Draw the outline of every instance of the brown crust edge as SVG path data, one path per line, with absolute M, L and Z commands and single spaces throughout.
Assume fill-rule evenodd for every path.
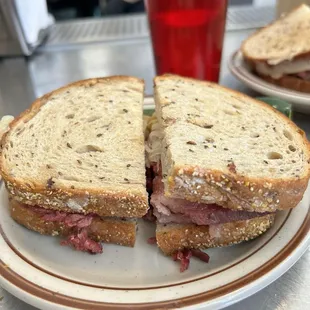
M 132 247 L 134 247 L 136 236 L 136 221 L 124 221 L 120 219 L 106 218 L 98 218 L 94 218 L 89 228 L 89 235 L 91 239 L 105 243 L 109 243 Z M 66 237 L 75 231 L 73 228 L 69 228 L 60 223 L 44 221 L 39 214 L 35 212 L 31 209 L 13 199 L 9 199 L 9 207 L 11 216 L 16 222 L 30 230 L 37 232 L 43 235 Z
M 168 193 L 175 198 L 182 198 L 191 201 L 205 203 L 216 203 L 226 208 L 234 210 L 241 210 L 253 212 L 273 212 L 277 210 L 283 210 L 296 207 L 301 200 L 308 184 L 308 180 L 309 176 L 305 176 L 304 178 L 295 180 L 273 180 L 265 179 L 263 183 L 261 179 L 248 178 L 230 173 L 225 173 L 218 171 L 210 171 L 206 169 L 197 169 L 194 167 L 174 167 L 174 174 L 168 178 Z M 179 187 L 177 179 L 186 180 L 190 180 L 194 177 L 202 178 L 203 182 L 189 184 L 185 187 Z M 204 200 L 205 196 L 213 197 L 213 201 Z M 184 175 L 179 175 L 181 171 Z
M 43 207 L 67 212 L 88 213 L 95 213 L 102 216 L 137 217 L 141 217 L 147 212 L 148 206 L 147 194 L 146 191 L 138 190 L 119 192 L 88 191 L 84 190 L 72 189 L 58 187 L 57 189 L 48 189 L 40 184 L 34 184 L 30 188 L 25 184 L 11 177 L 3 164 L 2 149 L 7 142 L 7 138 L 10 130 L 2 136 L 0 144 L 0 172 L 4 180 L 9 193 L 17 198 L 22 203 L 34 205 L 39 205 Z M 73 86 L 87 85 L 90 87 L 95 84 L 103 81 L 106 82 L 110 80 L 126 80 L 131 79 L 144 85 L 144 81 L 135 77 L 127 76 L 114 76 L 102 78 L 94 78 L 74 82 L 51 92 L 35 100 L 31 106 L 11 122 L 8 128 L 12 129 L 22 121 L 27 121 L 36 115 L 39 111 L 41 106 L 45 104 L 50 97 L 63 91 Z M 87 199 L 90 203 L 84 206 L 79 210 L 73 210 L 66 205 L 66 201 L 73 198 L 79 200 L 83 200 Z
M 165 255 L 170 255 L 179 250 L 195 248 L 196 249 L 205 249 L 215 247 L 222 247 L 236 244 L 256 238 L 268 230 L 273 225 L 275 217 L 275 214 L 270 214 L 244 221 L 240 221 L 216 225 L 212 225 L 221 231 L 218 238 L 212 238 L 210 235 L 210 226 L 200 226 L 192 224 L 184 225 L 175 224 L 167 225 L 157 224 L 156 236 L 158 247 L 163 251 Z
M 168 178 L 167 186 L 165 188 L 165 195 L 197 202 L 206 203 L 202 197 L 209 193 L 216 198 L 212 201 L 206 201 L 209 203 L 216 203 L 224 207 L 234 210 L 240 210 L 262 212 L 273 212 L 276 210 L 283 210 L 296 207 L 301 200 L 309 182 L 310 174 L 310 143 L 307 139 L 305 132 L 283 114 L 267 104 L 236 91 L 227 88 L 211 82 L 199 81 L 192 79 L 169 74 L 154 77 L 154 84 L 156 87 L 156 79 L 184 79 L 201 83 L 219 88 L 245 99 L 250 100 L 276 114 L 295 131 L 300 135 L 301 142 L 306 150 L 305 157 L 307 162 L 308 169 L 304 177 L 279 180 L 269 179 L 264 179 L 263 183 L 261 179 L 245 177 L 234 173 L 227 173 L 195 167 L 174 167 Z M 175 177 L 180 177 L 181 174 L 190 180 L 193 176 L 202 178 L 207 183 L 203 184 L 196 184 L 192 187 L 179 187 L 176 183 Z
M 273 77 L 263 75 L 258 73 L 259 72 L 255 72 L 258 76 L 267 82 L 277 86 L 303 93 L 309 93 L 310 95 L 310 81 L 307 81 L 293 76 L 287 75 L 280 77 L 282 78 L 277 79 L 271 78 Z

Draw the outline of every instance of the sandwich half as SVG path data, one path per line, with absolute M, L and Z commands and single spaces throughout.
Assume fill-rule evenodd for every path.
M 303 4 L 285 16 L 276 21 L 270 25 L 258 31 L 248 38 L 242 45 L 241 50 L 244 58 L 254 71 L 257 74 L 265 80 L 276 85 L 301 92 L 310 93 L 310 42 L 309 38 L 310 32 L 310 6 Z
M 146 148 L 149 167 L 153 169 L 153 192 L 150 199 L 157 222 L 156 238 L 158 246 L 165 254 L 170 255 L 180 250 L 191 249 L 201 249 L 234 244 L 257 237 L 271 227 L 274 221 L 276 211 L 295 207 L 301 200 L 308 183 L 310 172 L 310 153 L 309 144 L 303 131 L 282 114 L 269 106 L 244 95 L 212 83 L 199 81 L 174 75 L 163 75 L 155 78 L 155 87 L 156 119 L 151 122 Z
M 10 197 L 11 216 L 19 223 L 42 234 L 59 235 L 68 236 L 67 242 L 78 249 L 93 251 L 87 247 L 92 240 L 133 246 L 135 241 L 136 223 L 134 219 L 142 217 L 148 210 L 148 201 L 145 184 L 144 140 L 143 127 L 143 102 L 144 82 L 134 77 L 116 76 L 115 77 L 91 79 L 77 82 L 54 91 L 36 100 L 29 109 L 12 122 L 1 140 L 0 170 Z

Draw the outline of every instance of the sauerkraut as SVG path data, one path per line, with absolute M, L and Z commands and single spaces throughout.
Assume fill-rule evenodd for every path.
M 161 150 L 163 135 L 162 131 L 160 130 L 160 126 L 157 120 L 155 113 L 148 119 L 148 121 L 145 132 L 146 134 L 145 151 L 146 149 L 146 167 L 150 167 L 152 162 L 154 162 L 158 163 L 160 160 L 161 154 Z

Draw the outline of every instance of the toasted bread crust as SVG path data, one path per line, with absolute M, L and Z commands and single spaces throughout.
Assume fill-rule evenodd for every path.
M 274 214 L 270 214 L 264 216 L 244 221 L 240 221 L 216 225 L 213 225 L 217 231 L 218 236 L 214 237 L 210 233 L 210 226 L 200 226 L 192 224 L 184 225 L 175 224 L 169 225 L 157 225 L 156 236 L 158 246 L 166 255 L 170 255 L 179 250 L 195 248 L 196 249 L 203 249 L 226 246 L 236 244 L 253 239 L 259 236 L 269 229 L 273 225 L 275 216 Z
M 234 210 L 238 210 L 262 212 L 272 212 L 296 207 L 301 200 L 309 182 L 310 174 L 310 144 L 303 131 L 283 114 L 265 103 L 251 98 L 252 101 L 270 111 L 270 113 L 276 113 L 292 130 L 300 134 L 304 148 L 303 150 L 305 158 L 305 172 L 302 176 L 283 179 L 251 178 L 232 172 L 228 174 L 221 171 L 209 170 L 211 169 L 193 166 L 177 166 L 171 167 L 165 189 L 165 195 L 171 197 L 185 199 L 191 201 L 203 203 L 216 203 L 224 207 Z M 212 83 L 200 81 L 200 83 L 212 84 L 213 88 L 217 87 L 223 89 L 225 89 L 236 97 L 245 100 L 249 100 L 249 97 L 236 91 Z M 164 79 L 183 79 L 190 80 L 197 83 L 197 80 L 166 74 L 156 78 Z M 181 183 L 186 179 L 187 182 L 183 187 Z M 206 195 L 208 199 L 204 199 Z
M 110 218 L 98 218 L 94 218 L 89 229 L 89 235 L 92 240 L 103 242 L 117 244 L 125 246 L 134 247 L 136 234 L 136 221 L 124 221 L 120 219 Z M 10 212 L 13 219 L 18 223 L 29 229 L 44 235 L 59 236 L 68 236 L 74 232 L 74 228 L 70 228 L 61 223 L 48 221 L 43 220 L 41 216 L 30 208 L 20 203 L 13 199 L 10 199 L 9 204 Z
M 257 75 L 267 82 L 278 86 L 296 91 L 306 93 L 310 93 L 310 81 L 304 80 L 297 77 L 292 76 L 288 75 L 282 76 L 281 78 L 277 79 L 271 78 L 273 77 L 263 75 L 256 72 Z
M 26 185 L 13 181 L 12 183 L 4 178 L 6 187 L 10 195 L 14 196 L 15 199 L 22 203 L 35 206 L 36 205 L 48 209 L 85 214 L 94 213 L 100 216 L 110 216 L 134 218 L 142 217 L 147 211 L 148 205 L 142 193 L 136 192 L 134 191 L 121 193 L 117 192 L 104 192 L 99 191 L 87 192 L 75 189 L 75 194 L 66 189 L 56 188 L 52 190 L 37 186 L 30 189 Z M 81 208 L 75 209 L 68 207 L 69 203 L 79 204 Z
M 265 180 L 249 178 L 231 173 L 225 174 L 219 171 L 211 171 L 206 169 L 191 167 L 176 167 L 172 176 L 168 180 L 168 194 L 176 198 L 182 198 L 190 201 L 194 201 L 204 203 L 214 203 L 233 210 L 241 210 L 253 212 L 273 212 L 277 210 L 283 210 L 296 207 L 301 200 L 308 184 L 308 177 L 295 180 Z M 192 182 L 186 186 L 180 186 L 179 180 L 185 179 L 194 179 L 200 178 L 202 182 Z
M 146 190 L 135 187 L 133 183 L 128 189 L 122 192 L 110 190 L 105 192 L 100 189 L 86 190 L 66 188 L 68 187 L 47 188 L 46 185 L 38 184 L 27 184 L 24 179 L 21 181 L 13 178 L 7 170 L 3 162 L 2 148 L 8 143 L 7 139 L 9 131 L 3 135 L 1 140 L 0 163 L 0 171 L 10 195 L 15 196 L 17 200 L 23 203 L 33 205 L 39 205 L 44 208 L 85 214 L 90 213 L 95 213 L 101 216 L 141 217 L 147 212 L 148 206 L 147 195 Z M 59 93 L 73 86 L 91 86 L 97 83 L 132 79 L 133 81 L 143 83 L 143 81 L 137 78 L 125 76 L 114 76 L 112 77 L 88 79 L 72 83 L 49 93 L 38 99 L 32 104 L 30 108 L 18 116 L 15 120 L 10 123 L 10 130 L 18 125 L 21 121 L 26 122 L 32 118 L 39 112 L 41 107 L 47 102 L 50 97 Z M 80 205 L 80 207 L 73 210 L 68 205 L 69 200 L 75 204 Z

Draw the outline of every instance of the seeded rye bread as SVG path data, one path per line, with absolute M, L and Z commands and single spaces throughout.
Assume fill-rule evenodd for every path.
M 144 85 L 143 81 L 133 77 L 115 76 L 116 77 L 90 79 L 73 83 L 52 92 L 36 100 L 33 105 L 10 124 L 10 129 L 3 137 L 1 141 L 0 170 L 10 195 L 20 202 L 31 205 L 38 205 L 45 208 L 78 213 L 95 213 L 101 216 L 132 217 L 141 217 L 146 213 L 148 206 L 145 185 L 144 141 L 142 116 L 143 112 L 143 95 Z
M 107 217 L 103 218 L 96 217 L 92 221 L 91 225 L 87 228 L 89 237 L 94 240 L 99 242 L 110 243 L 133 247 L 135 243 L 136 229 L 136 219 L 127 219 L 122 220 L 118 218 Z M 59 236 L 65 237 L 75 232 L 74 228 L 67 227 L 63 223 L 50 221 L 45 221 L 42 216 L 35 212 L 30 208 L 25 206 L 21 203 L 11 198 L 9 202 L 10 213 L 12 218 L 18 223 L 33 231 L 37 232 L 44 235 Z
M 270 65 L 275 65 L 280 63 L 283 61 L 306 57 L 310 57 L 310 43 L 309 39 L 310 23 L 310 8 L 306 5 L 303 4 L 283 17 L 256 32 L 243 42 L 241 49 L 242 52 L 245 57 L 253 61 L 260 61 L 268 63 Z
M 276 65 L 284 61 L 293 61 L 296 59 L 310 59 L 310 42 L 309 38 L 310 28 L 310 8 L 306 5 L 303 4 L 285 16 L 256 32 L 243 42 L 241 49 L 244 59 L 255 72 L 255 63 L 262 62 L 268 65 Z M 277 79 L 256 72 L 261 78 L 272 84 L 297 91 L 301 92 L 310 93 L 310 81 L 304 80 L 293 76 L 287 75 Z
M 263 212 L 272 212 L 279 209 L 286 209 L 295 207 L 301 200 L 308 183 L 310 172 L 310 147 L 304 133 L 291 121 L 279 112 L 267 105 L 235 91 L 230 90 L 213 83 L 198 81 L 173 75 L 163 75 L 155 78 L 155 91 L 156 113 L 163 132 L 162 152 L 161 157 L 165 190 L 165 195 L 204 203 L 216 203 L 230 209 Z
M 156 238 L 158 246 L 166 255 L 170 255 L 179 250 L 188 249 L 203 249 L 233 245 L 256 238 L 268 230 L 274 223 L 275 214 L 270 214 L 264 216 L 242 221 L 232 222 L 218 225 L 214 225 L 216 232 L 216 236 L 213 236 L 210 232 L 210 226 L 205 225 L 183 224 L 171 224 L 167 225 L 161 224 L 157 224 L 156 229 Z

